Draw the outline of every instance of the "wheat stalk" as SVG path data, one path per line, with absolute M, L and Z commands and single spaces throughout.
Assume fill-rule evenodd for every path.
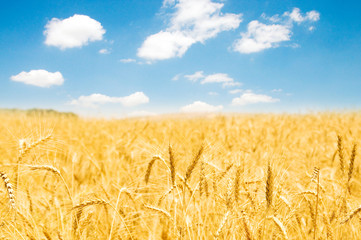
M 236 169 L 235 173 L 234 184 L 234 199 L 237 204 L 239 199 L 240 185 L 240 180 L 241 170 L 239 166 Z
M 224 227 L 227 221 L 230 214 L 230 211 L 227 211 L 223 218 L 222 219 L 222 220 L 215 235 L 215 240 L 218 239 L 221 234 Z
M 253 239 L 250 227 L 248 225 L 248 218 L 245 212 L 243 210 L 242 213 L 242 218 L 243 226 L 245 233 L 246 239 L 249 240 L 253 240 Z
M 341 224 L 347 223 L 349 221 L 360 212 L 361 212 L 361 206 L 359 206 L 359 207 L 353 210 L 352 212 L 348 214 L 346 218 L 344 218 L 341 222 Z
M 282 234 L 284 238 L 284 239 L 288 239 L 288 237 L 287 233 L 286 228 L 282 222 L 275 216 L 273 216 L 271 217 L 273 221 L 276 225 L 278 229 Z
M 314 168 L 313 176 L 314 174 L 313 178 L 317 179 L 315 180 L 317 184 L 317 190 L 316 201 L 315 212 L 314 229 L 314 240 L 316 239 L 317 233 L 317 221 L 318 213 L 319 197 L 319 189 L 320 175 L 319 170 L 321 170 L 317 167 Z
M 157 206 L 158 205 L 159 207 L 159 204 L 160 206 L 165 197 L 171 193 L 176 187 L 184 187 L 180 184 L 176 185 L 174 185 L 170 188 L 159 198 Z

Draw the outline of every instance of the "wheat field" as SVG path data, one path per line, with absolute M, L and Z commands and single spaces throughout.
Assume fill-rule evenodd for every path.
M 69 115 L 11 113 L 0 113 L 0 176 L 3 182 L 0 188 L 0 239 L 248 239 L 361 239 L 361 192 L 360 161 L 357 145 L 361 138 L 361 113 L 269 114 L 222 115 L 208 116 L 174 116 L 140 119 L 106 120 L 81 118 Z

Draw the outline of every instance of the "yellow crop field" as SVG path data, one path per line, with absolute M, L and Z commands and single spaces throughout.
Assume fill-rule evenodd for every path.
M 361 113 L 281 114 L 261 114 L 198 116 L 176 116 L 115 120 L 85 119 L 74 116 L 51 114 L 8 113 L 0 113 L 0 176 L 2 180 L 0 191 L 0 239 L 203 239 L 361 239 L 361 183 L 359 150 L 357 146 L 361 138 Z

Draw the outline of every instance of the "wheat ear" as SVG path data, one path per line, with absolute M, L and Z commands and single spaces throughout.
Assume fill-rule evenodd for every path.
M 110 205 L 110 203 L 104 200 L 100 199 L 93 199 L 95 200 L 91 200 L 83 202 L 72 207 L 72 210 L 77 210 L 82 209 L 89 206 L 96 205 Z
M 200 198 L 205 191 L 206 197 L 210 196 L 209 195 L 208 186 L 207 180 L 205 174 L 205 164 L 202 160 L 201 164 L 200 173 L 200 180 L 199 184 L 200 194 Z
M 266 194 L 267 210 L 272 206 L 273 194 L 273 185 L 274 180 L 272 168 L 269 162 L 268 164 L 267 170 L 266 187 Z
M 145 183 L 147 184 L 149 180 L 152 168 L 155 162 L 155 161 L 160 159 L 160 156 L 156 155 L 157 156 L 154 156 L 148 164 L 148 165 L 145 176 Z
M 20 176 L 19 177 L 20 164 L 27 153 L 29 153 L 31 149 L 35 148 L 35 147 L 48 141 L 52 136 L 52 132 L 44 137 L 39 138 L 38 140 L 32 143 L 28 144 L 27 144 L 25 140 L 20 140 L 19 143 L 19 153 L 17 161 L 16 171 L 15 182 L 15 189 L 16 187 L 17 189 Z
M 342 136 L 338 135 L 337 138 L 337 149 L 339 157 L 340 165 L 340 169 L 343 176 L 344 170 L 344 162 L 343 145 L 343 141 Z
M 351 180 L 354 168 L 354 164 L 356 156 L 357 146 L 357 145 L 358 144 L 354 143 L 351 154 L 350 159 L 349 165 L 348 178 L 347 184 L 348 190 L 350 190 L 349 187 L 350 180 Z
M 175 184 L 175 178 L 176 174 L 175 169 L 175 162 L 174 153 L 171 145 L 169 143 L 169 149 L 168 147 L 169 153 L 169 158 L 170 168 L 171 178 L 172 186 L 176 185 Z
M 5 185 L 5 187 L 7 191 L 9 199 L 10 206 L 14 209 L 16 208 L 15 202 L 14 191 L 11 183 L 10 182 L 9 178 L 8 178 L 6 173 L 0 171 L 0 176 L 2 179 Z
M 173 219 L 170 214 L 170 213 L 163 209 L 153 206 L 145 204 L 144 203 L 144 207 L 148 209 L 152 210 L 159 213 L 164 216 L 173 221 Z
M 29 144 L 30 145 L 26 145 L 26 142 L 20 141 L 19 157 L 20 159 L 26 155 L 32 149 L 38 146 L 39 145 L 44 143 L 51 139 L 52 135 L 52 133 L 51 133 L 47 135 L 38 139 L 38 140 L 34 142 Z
M 189 180 L 193 171 L 200 159 L 204 149 L 204 148 L 203 144 L 198 151 L 195 157 L 194 157 L 192 162 L 188 167 L 186 171 L 185 177 L 184 180 L 186 182 Z
M 59 177 L 62 181 L 66 189 L 68 195 L 71 201 L 73 202 L 73 200 L 68 186 L 65 180 L 59 170 L 53 166 L 49 165 L 23 165 L 28 167 L 32 170 L 42 170 L 50 172 L 54 174 Z

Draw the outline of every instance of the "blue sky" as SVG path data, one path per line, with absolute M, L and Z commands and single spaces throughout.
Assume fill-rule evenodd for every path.
M 8 1 L 3 3 L 0 12 L 0 108 L 51 108 L 63 111 L 72 111 L 88 116 L 112 116 L 117 117 L 185 112 L 296 112 L 361 109 L 361 21 L 360 16 L 361 4 L 357 2 L 323 1 L 280 1 L 202 0 L 102 1 L 89 1 Z

